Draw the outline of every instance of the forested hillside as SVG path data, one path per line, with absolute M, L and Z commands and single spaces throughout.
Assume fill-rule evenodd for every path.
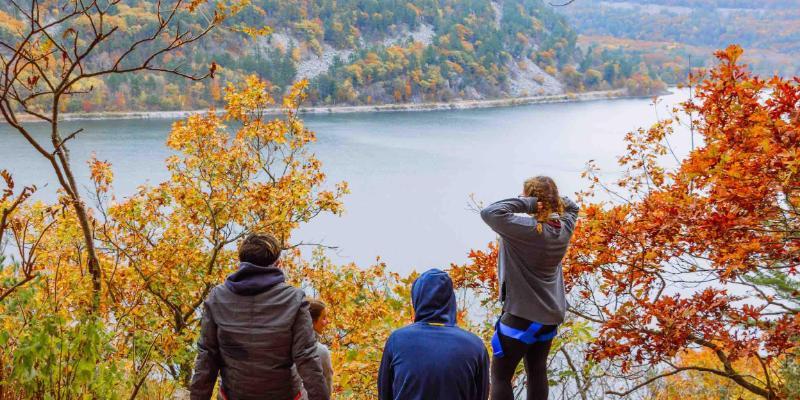
M 206 71 L 214 62 L 216 79 L 197 82 L 157 75 L 114 75 L 93 81 L 91 94 L 63 105 L 67 112 L 198 109 L 221 104 L 221 93 L 226 84 L 255 74 L 271 83 L 273 96 L 280 96 L 292 81 L 304 78 L 310 81 L 309 104 L 345 105 L 441 101 L 530 96 L 628 87 L 631 94 L 648 94 L 662 89 L 661 74 L 671 83 L 686 73 L 672 68 L 665 74 L 660 65 L 648 65 L 637 51 L 583 51 L 577 46 L 578 36 L 566 19 L 541 0 L 496 1 L 482 0 L 338 0 L 254 0 L 196 46 L 191 53 L 176 52 L 165 56 L 168 63 L 187 71 Z M 130 0 L 113 10 L 111 17 L 125 28 L 117 31 L 93 62 L 102 63 L 120 51 L 121 46 L 148 34 L 157 27 L 153 0 Z M 7 43 L 19 30 L 19 11 L 4 3 L 0 8 L 0 39 Z M 181 23 L 188 28 L 200 26 L 214 17 L 201 9 L 180 16 Z M 271 32 L 264 35 L 248 35 L 266 26 Z
M 747 0 L 658 0 L 579 0 L 566 7 L 561 7 L 557 10 L 565 15 L 580 34 L 580 44 L 584 47 L 596 47 L 644 51 L 647 62 L 659 65 L 675 63 L 681 66 L 708 66 L 711 61 L 713 51 L 735 43 L 749 50 L 744 61 L 750 64 L 755 71 L 766 75 L 777 74 L 788 76 L 796 75 L 800 67 L 796 61 L 800 53 L 800 2 L 788 0 L 757 1 Z

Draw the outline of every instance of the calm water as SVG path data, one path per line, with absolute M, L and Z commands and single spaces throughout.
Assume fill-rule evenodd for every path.
M 552 176 L 564 194 L 572 194 L 587 184 L 580 176 L 588 160 L 596 160 L 610 178 L 620 171 L 615 158 L 625 150 L 624 133 L 640 127 L 649 127 L 659 116 L 666 117 L 670 106 L 686 99 L 686 92 L 677 91 L 672 95 L 664 97 L 657 107 L 648 99 L 607 100 L 581 103 L 538 105 L 493 109 L 404 113 L 348 114 L 305 117 L 308 125 L 317 132 L 319 140 L 313 146 L 332 183 L 347 179 L 353 193 L 345 198 L 347 213 L 341 217 L 323 216 L 301 228 L 294 239 L 339 247 L 332 257 L 339 262 L 372 263 L 378 255 L 396 271 L 448 266 L 450 262 L 463 262 L 470 248 L 483 248 L 494 236 L 469 206 L 471 193 L 479 201 L 489 202 L 519 194 L 522 181 L 529 176 L 544 174 Z M 83 127 L 87 130 L 71 143 L 72 155 L 80 180 L 89 181 L 85 161 L 92 153 L 113 163 L 117 195 L 128 195 L 141 183 L 156 183 L 167 177 L 163 161 L 170 153 L 163 145 L 172 120 L 75 121 L 68 127 Z M 55 197 L 54 176 L 47 163 L 17 134 L 0 124 L 0 169 L 10 169 L 19 185 L 35 184 L 41 187 L 38 197 L 46 200 Z M 689 142 L 688 133 L 683 129 L 671 139 L 677 153 L 686 154 Z

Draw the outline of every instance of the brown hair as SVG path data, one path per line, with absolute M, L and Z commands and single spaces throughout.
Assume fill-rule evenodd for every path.
M 278 259 L 282 250 L 280 241 L 272 235 L 268 234 L 250 234 L 244 239 L 239 248 L 239 260 L 264 267 L 274 264 Z
M 316 323 L 319 318 L 326 307 L 325 303 L 319 300 L 315 299 L 311 299 L 309 302 L 309 311 L 311 315 L 313 323 Z
M 556 213 L 560 214 L 563 210 L 563 204 L 556 185 L 552 178 L 545 176 L 538 176 L 527 179 L 524 183 L 523 188 L 523 195 L 531 197 L 536 197 L 538 202 L 542 203 L 542 207 L 538 208 L 536 214 L 537 221 L 547 221 L 552 213 Z M 540 222 L 537 226 L 537 230 L 541 232 L 542 227 Z

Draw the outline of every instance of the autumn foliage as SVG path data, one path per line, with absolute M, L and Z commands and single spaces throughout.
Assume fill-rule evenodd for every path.
M 755 77 L 737 62 L 743 50 L 735 46 L 717 53 L 719 64 L 699 85 L 695 96 L 679 110 L 677 117 L 628 135 L 628 152 L 618 161 L 628 172 L 615 184 L 605 184 L 590 170 L 591 191 L 608 193 L 615 201 L 587 204 L 566 263 L 567 285 L 583 299 L 576 307 L 579 314 L 599 324 L 600 330 L 589 355 L 592 359 L 618 362 L 624 370 L 664 367 L 665 374 L 681 371 L 698 371 L 731 380 L 746 391 L 767 398 L 782 398 L 786 383 L 779 371 L 784 360 L 797 356 L 800 334 L 797 290 L 785 290 L 797 284 L 797 269 L 800 258 L 798 206 L 800 201 L 800 80 L 775 78 L 768 81 Z M 689 123 L 702 142 L 674 169 L 663 168 L 658 162 L 669 152 L 666 142 L 677 122 Z M 687 363 L 687 357 L 679 358 L 687 349 L 700 349 L 717 358 L 713 364 Z M 758 362 L 761 377 L 750 375 L 738 360 Z

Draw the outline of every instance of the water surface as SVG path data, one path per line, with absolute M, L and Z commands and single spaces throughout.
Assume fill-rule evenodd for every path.
M 494 236 L 470 207 L 470 195 L 484 203 L 518 195 L 524 178 L 542 174 L 553 176 L 563 194 L 571 194 L 588 184 L 580 175 L 587 161 L 595 160 L 611 177 L 620 170 L 615 158 L 625 151 L 624 134 L 639 127 L 649 127 L 660 116 L 665 117 L 672 105 L 686 98 L 686 91 L 676 91 L 674 95 L 665 96 L 657 107 L 648 99 L 627 99 L 469 110 L 318 115 L 305 116 L 308 126 L 317 132 L 319 141 L 311 147 L 322 161 L 331 185 L 341 180 L 349 181 L 352 194 L 345 198 L 346 213 L 343 217 L 323 216 L 301 228 L 294 241 L 319 242 L 339 248 L 332 256 L 338 262 L 372 263 L 378 255 L 394 270 L 401 272 L 432 267 L 446 267 L 451 262 L 463 262 L 470 248 L 483 248 Z M 71 143 L 71 155 L 79 180 L 88 183 L 88 170 L 84 161 L 93 154 L 113 163 L 116 193 L 123 196 L 132 193 L 139 184 L 160 182 L 167 176 L 163 161 L 171 153 L 164 144 L 172 120 L 113 120 L 69 122 L 67 128 L 83 127 L 87 130 Z M 35 184 L 41 187 L 38 197 L 47 200 L 53 199 L 56 186 L 52 169 L 24 139 L 5 125 L 0 125 L 0 169 L 10 169 L 19 185 Z M 677 153 L 685 155 L 689 145 L 688 132 L 680 129 L 671 142 Z

